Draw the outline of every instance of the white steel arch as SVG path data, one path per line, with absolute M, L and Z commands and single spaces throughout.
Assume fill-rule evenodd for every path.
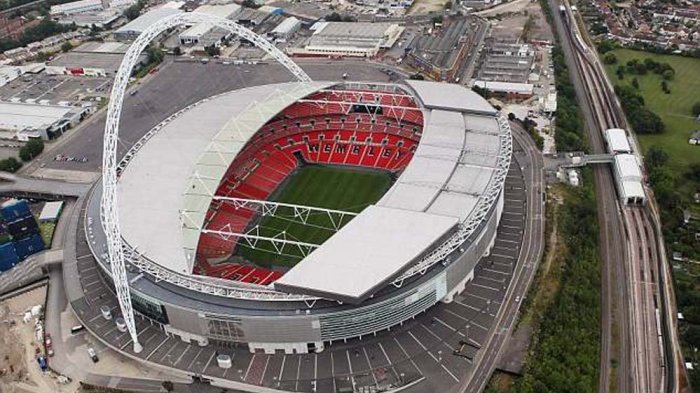
M 142 32 L 127 51 L 117 72 L 110 98 L 105 127 L 103 154 L 103 174 L 102 179 L 103 191 L 101 207 L 102 223 L 106 236 L 110 267 L 121 310 L 133 343 L 133 351 L 138 354 L 143 348 L 138 341 L 126 268 L 119 221 L 117 202 L 117 169 L 119 162 L 117 156 L 119 125 L 124 95 L 132 72 L 142 51 L 147 47 L 152 40 L 164 32 L 178 26 L 202 23 L 208 23 L 227 30 L 239 37 L 248 40 L 271 56 L 286 68 L 301 82 L 311 82 L 310 78 L 304 71 L 282 52 L 262 37 L 230 20 L 203 13 L 182 13 L 161 19 Z

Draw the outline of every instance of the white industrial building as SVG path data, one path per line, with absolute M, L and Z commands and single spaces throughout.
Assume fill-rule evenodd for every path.
M 631 146 L 627 137 L 626 131 L 623 129 L 607 129 L 604 134 L 608 150 L 609 153 L 614 154 L 628 154 L 632 152 Z
M 32 103 L 10 102 L 0 102 L 0 133 L 5 138 L 25 141 L 31 138 L 40 138 L 45 140 L 54 139 L 68 129 L 78 124 L 86 114 L 93 111 L 94 107 L 80 107 L 36 104 Z
M 208 46 L 218 44 L 229 32 L 210 23 L 200 23 L 190 27 L 186 30 L 179 34 L 178 38 L 181 44 L 186 45 L 197 45 Z M 192 13 L 207 14 L 226 19 L 230 19 L 239 12 L 241 6 L 232 3 L 224 5 L 204 5 L 195 9 Z
M 121 40 L 133 40 L 147 28 L 161 19 L 176 14 L 184 12 L 179 9 L 175 9 L 168 7 L 161 7 L 149 11 L 121 27 L 114 32 L 114 37 Z
M 269 34 L 273 39 L 282 40 L 287 40 L 293 36 L 296 32 L 300 30 L 302 23 L 298 18 L 292 16 L 284 20 L 273 29 Z
M 477 80 L 474 85 L 498 94 L 514 95 L 524 97 L 531 97 L 534 93 L 534 85 L 527 83 L 519 83 L 505 82 L 489 81 Z
M 101 0 L 80 0 L 78 1 L 56 5 L 50 7 L 50 16 L 64 15 L 81 14 L 79 13 L 96 12 L 101 11 L 105 8 Z
M 625 205 L 640 205 L 645 203 L 646 199 L 643 184 L 643 178 L 640 165 L 636 157 L 631 154 L 617 154 L 614 158 L 614 169 L 616 186 L 621 203 Z
M 369 58 L 377 55 L 379 50 L 391 48 L 405 29 L 397 24 L 387 23 L 352 22 L 318 22 L 311 27 L 313 34 L 301 48 L 293 48 L 288 51 L 294 55 L 318 56 L 365 57 Z

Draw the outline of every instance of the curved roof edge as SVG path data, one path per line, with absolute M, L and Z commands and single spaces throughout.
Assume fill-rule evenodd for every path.
M 292 103 L 316 91 L 336 84 L 338 82 L 320 82 L 302 83 L 279 83 L 277 88 L 262 100 L 253 101 L 242 111 L 232 117 L 216 135 L 201 154 L 190 178 L 188 187 L 184 191 L 183 205 L 181 209 L 181 215 L 184 256 L 191 272 L 194 263 L 197 247 L 207 211 L 214 195 L 222 179 L 235 157 L 253 135 L 268 121 Z

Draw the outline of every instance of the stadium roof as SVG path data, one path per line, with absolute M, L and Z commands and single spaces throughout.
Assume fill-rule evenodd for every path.
M 459 221 L 455 218 L 377 206 L 370 206 L 278 280 L 275 283 L 275 288 L 293 293 L 300 293 L 335 299 L 351 303 L 358 303 L 383 287 L 386 281 L 394 278 L 453 230 Z
M 173 271 L 187 274 L 191 272 L 193 257 L 205 213 L 211 201 L 211 197 L 229 164 L 251 135 L 275 114 L 288 105 L 292 98 L 299 98 L 331 83 L 314 83 L 307 85 L 299 83 L 285 83 L 259 86 L 233 91 L 201 103 L 193 110 L 186 111 L 173 119 L 151 138 L 132 159 L 120 177 L 118 185 L 118 198 L 122 235 L 127 242 L 145 257 Z
M 367 208 L 293 268 L 274 285 L 288 291 L 350 302 L 360 302 L 394 279 L 467 222 L 478 223 L 483 217 L 475 213 L 487 189 L 497 183 L 494 176 L 502 151 L 500 143 L 504 131 L 496 119 L 496 111 L 482 98 L 464 87 L 448 84 L 412 81 L 411 85 L 423 107 L 425 123 L 421 140 L 413 158 L 387 194 L 375 205 Z M 137 251 L 155 263 L 182 274 L 190 274 L 200 235 L 212 198 L 231 163 L 248 140 L 260 127 L 293 102 L 315 91 L 333 86 L 337 82 L 313 82 L 308 84 L 287 83 L 258 86 L 226 93 L 199 103 L 197 108 L 171 116 L 168 123 L 159 125 L 159 129 L 132 159 L 120 177 L 118 204 L 123 237 Z
M 457 84 L 429 82 L 429 81 L 408 80 L 407 82 L 416 92 L 425 107 L 431 109 L 439 109 L 465 111 L 490 115 L 495 115 L 497 111 L 485 100 L 476 93 Z

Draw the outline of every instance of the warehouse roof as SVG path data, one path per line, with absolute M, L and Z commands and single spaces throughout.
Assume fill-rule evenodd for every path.
M 63 206 L 63 201 L 54 201 L 50 202 L 47 202 L 42 209 L 39 219 L 41 221 L 52 221 L 57 219 L 60 213 Z
M 182 10 L 163 7 L 160 7 L 149 11 L 116 30 L 116 34 L 139 34 L 147 28 L 161 19 L 165 17 L 177 14 L 183 12 Z
M 45 105 L 22 103 L 4 102 L 0 102 L 0 129 L 9 130 L 38 129 L 43 127 L 47 127 L 54 123 L 59 121 L 72 111 L 73 107 L 50 105 Z

